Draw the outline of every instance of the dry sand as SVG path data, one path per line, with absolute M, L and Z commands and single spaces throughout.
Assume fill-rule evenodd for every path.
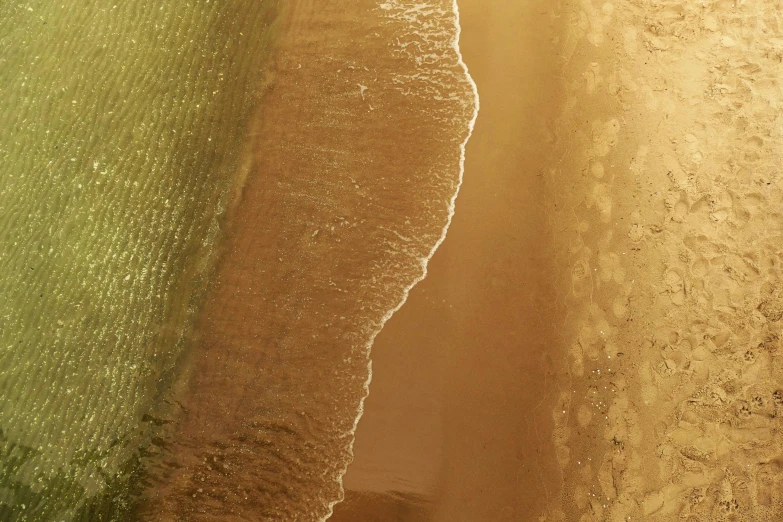
M 431 520 L 660 521 L 781 520 L 783 456 L 780 417 L 783 399 L 779 341 L 783 305 L 781 295 L 780 77 L 783 52 L 781 1 L 477 2 L 462 0 L 463 52 L 479 87 L 483 108 L 468 153 L 466 179 L 449 236 L 430 266 L 431 273 L 375 343 L 375 380 L 357 436 L 355 460 L 344 480 L 349 493 L 333 520 Z
M 780 2 L 625 2 L 565 6 L 561 16 L 568 22 L 561 40 L 568 94 L 558 119 L 557 138 L 563 160 L 549 170 L 552 194 L 562 193 L 556 238 L 564 248 L 558 264 L 569 268 L 572 285 L 565 327 L 571 385 L 561 392 L 561 405 L 554 411 L 559 459 L 567 474 L 563 511 L 582 520 L 781 520 L 779 486 L 781 445 L 779 411 L 781 381 L 779 355 L 781 219 L 779 86 L 781 47 Z

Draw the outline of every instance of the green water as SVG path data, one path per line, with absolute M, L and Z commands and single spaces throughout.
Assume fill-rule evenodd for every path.
M 237 179 L 248 120 L 257 101 L 276 0 L 155 2 L 144 0 L 63 0 L 55 2 L 37 0 L 23 3 L 0 2 L 0 521 L 109 520 L 121 511 L 123 475 L 145 434 L 142 418 L 159 395 L 159 378 L 179 353 L 212 260 L 213 247 L 220 234 L 220 221 Z

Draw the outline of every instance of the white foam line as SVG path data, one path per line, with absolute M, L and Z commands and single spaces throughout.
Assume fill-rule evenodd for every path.
M 372 379 L 372 361 L 370 357 L 372 347 L 377 336 L 382 330 L 388 320 L 405 304 L 412 288 L 426 277 L 428 264 L 435 253 L 445 239 L 455 212 L 456 202 L 463 180 L 465 167 L 466 147 L 472 135 L 478 115 L 480 104 L 477 85 L 471 76 L 462 56 L 459 45 L 461 30 L 458 0 L 452 0 L 455 19 L 456 32 L 452 42 L 452 47 L 457 55 L 459 64 L 462 68 L 473 92 L 474 98 L 474 110 L 472 118 L 469 123 L 467 136 L 460 146 L 460 154 L 459 175 L 457 187 L 449 203 L 447 221 L 438 239 L 426 257 L 420 260 L 422 270 L 421 275 L 408 285 L 404 290 L 402 299 L 397 305 L 383 316 L 380 325 L 372 335 L 366 345 L 368 356 L 368 377 L 364 384 L 364 395 L 360 402 L 357 414 L 351 432 L 351 441 L 348 448 L 351 458 L 341 471 L 339 479 L 340 487 L 340 498 L 328 504 L 328 512 L 321 522 L 328 520 L 333 513 L 334 506 L 344 500 L 344 490 L 343 477 L 347 471 L 348 467 L 353 461 L 353 447 L 358 424 L 364 412 L 364 403 L 370 392 L 370 386 Z

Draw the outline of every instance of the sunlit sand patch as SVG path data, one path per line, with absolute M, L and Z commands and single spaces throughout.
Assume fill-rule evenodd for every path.
M 566 75 L 584 75 L 586 82 L 574 83 L 574 99 L 561 123 L 565 127 L 591 122 L 590 139 L 573 132 L 563 145 L 577 159 L 560 171 L 562 177 L 575 170 L 592 173 L 575 192 L 586 194 L 581 211 L 576 212 L 575 235 L 584 246 L 570 254 L 574 283 L 591 279 L 590 290 L 571 293 L 573 338 L 579 340 L 570 364 L 573 377 L 594 382 L 565 409 L 574 412 L 572 423 L 587 429 L 596 422 L 588 407 L 600 400 L 611 404 L 600 440 L 554 437 L 555 444 L 567 447 L 571 456 L 567 464 L 565 510 L 580 520 L 774 520 L 782 515 L 780 501 L 769 493 L 770 471 L 782 452 L 773 397 L 782 377 L 776 368 L 780 322 L 777 293 L 781 222 L 768 219 L 782 196 L 777 167 L 781 151 L 759 136 L 777 135 L 775 118 L 764 115 L 778 105 L 767 79 L 780 68 L 770 36 L 779 32 L 778 16 L 770 5 L 752 2 L 699 5 L 675 1 L 652 7 L 630 0 L 600 6 L 588 0 L 568 14 L 576 24 L 565 47 Z M 595 332 L 596 308 L 605 311 L 617 348 L 612 370 L 597 363 L 601 338 Z M 576 150 L 587 148 L 595 159 L 583 165 Z M 611 383 L 614 394 L 588 393 L 602 388 Z M 589 473 L 579 463 L 586 460 L 594 464 Z M 585 482 L 574 489 L 568 481 Z M 601 238 L 600 229 L 613 233 Z M 764 87 L 748 88 L 755 81 Z

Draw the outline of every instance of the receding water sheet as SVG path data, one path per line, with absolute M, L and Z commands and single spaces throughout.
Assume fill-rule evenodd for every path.
M 139 512 L 144 520 L 155 520 L 185 513 L 208 519 L 230 512 L 239 519 L 322 520 L 342 497 L 341 477 L 350 461 L 355 427 L 371 377 L 369 359 L 371 342 L 393 311 L 403 303 L 410 287 L 424 276 L 427 261 L 444 236 L 461 179 L 464 149 L 477 109 L 476 92 L 457 51 L 457 12 L 450 0 L 426 3 L 357 1 L 293 2 L 283 9 L 271 73 L 274 77 L 251 137 L 251 167 L 238 204 L 229 221 L 223 255 L 198 323 L 198 345 L 182 368 L 186 377 L 177 390 L 176 422 L 161 427 L 162 451 L 149 465 L 149 486 Z

